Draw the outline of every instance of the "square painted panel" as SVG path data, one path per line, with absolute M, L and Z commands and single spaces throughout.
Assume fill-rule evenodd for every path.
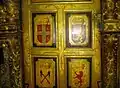
M 92 0 L 32 0 L 32 2 L 40 2 L 38 3 L 43 2 L 81 2 L 90 1 Z
M 82 48 L 87 47 L 91 47 L 91 34 L 92 36 L 91 32 L 92 34 L 91 29 L 92 26 L 91 23 L 92 25 L 91 20 L 91 12 L 87 12 L 83 13 L 81 12 L 77 13 L 73 13 L 67 12 L 66 15 L 66 46 L 69 47 L 80 47 Z
M 67 88 L 91 88 L 91 58 L 67 58 Z
M 35 57 L 34 60 L 34 70 L 35 74 L 34 72 L 35 84 L 35 88 L 57 88 L 57 71 L 56 58 L 52 57 L 54 58 L 48 57 L 49 58 L 45 57 Z
M 36 48 L 36 46 L 39 47 L 56 47 L 56 14 L 54 13 L 33 13 L 32 16 L 32 22 L 33 26 L 32 24 L 33 32 L 33 44 Z

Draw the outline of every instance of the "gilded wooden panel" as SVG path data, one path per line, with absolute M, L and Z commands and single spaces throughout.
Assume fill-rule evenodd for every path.
M 57 88 L 57 84 L 55 83 L 57 83 L 56 76 L 57 72 L 56 74 L 57 70 L 55 69 L 57 69 L 56 64 L 56 58 L 52 57 L 54 58 L 49 58 L 45 57 L 47 58 L 43 57 L 35 57 L 34 60 L 34 70 L 35 74 L 34 72 L 35 77 L 34 75 L 35 83 L 35 88 L 37 87 L 38 88 L 44 88 L 42 87 L 47 88 Z
M 67 64 L 68 68 L 67 66 L 68 73 L 67 71 L 68 75 L 67 73 L 68 77 L 67 75 L 68 79 L 68 87 L 71 88 L 90 88 L 91 86 L 91 76 L 90 78 L 91 72 L 91 63 L 90 58 L 67 58 L 68 63 L 67 61 L 68 66 Z
M 48 62 L 52 62 L 54 63 L 56 62 L 52 60 L 56 55 L 58 58 L 57 68 L 53 65 L 54 69 L 57 69 L 57 78 L 57 84 L 54 85 L 58 87 L 59 88 L 67 88 L 67 84 L 71 85 L 69 86 L 76 87 L 75 85 L 68 82 L 67 79 L 67 68 L 72 71 L 74 71 L 68 67 L 66 63 L 66 58 L 64 58 L 64 56 L 72 58 L 72 60 L 68 62 L 74 65 L 78 62 L 80 65 L 80 70 L 84 71 L 81 69 L 82 65 L 81 63 L 85 64 L 86 68 L 85 69 L 85 75 L 86 83 L 81 87 L 88 87 L 97 88 L 97 81 L 100 81 L 100 53 L 99 48 L 100 50 L 99 41 L 99 32 L 97 27 L 97 23 L 94 17 L 94 13 L 95 15 L 98 10 L 99 12 L 99 7 L 95 7 L 98 5 L 94 5 L 99 2 L 95 0 L 95 4 L 91 3 L 76 3 L 67 3 L 58 2 L 53 4 L 47 3 L 30 3 L 30 1 L 24 1 L 23 4 L 23 15 L 24 33 L 23 37 L 24 41 L 24 63 L 25 79 L 25 83 L 30 86 L 28 87 L 35 88 L 35 84 L 41 81 L 44 79 L 43 86 L 42 84 L 37 84 L 37 85 L 45 87 L 48 86 L 49 82 L 47 82 L 46 78 L 50 79 L 49 76 L 45 77 L 45 80 L 43 74 L 47 76 L 48 72 L 47 68 L 46 70 L 43 68 L 39 68 L 41 64 L 42 65 L 47 62 L 47 57 L 50 57 Z M 38 35 L 44 35 L 44 37 L 46 33 L 42 33 L 41 30 L 42 29 L 40 25 L 45 24 L 39 21 L 43 20 L 44 16 L 50 18 L 52 23 L 48 23 L 49 24 L 56 24 L 56 28 L 52 30 L 52 35 L 55 31 L 57 35 L 53 37 L 51 35 L 52 38 L 52 44 L 50 45 L 45 44 L 41 45 L 33 45 L 33 38 L 35 34 Z M 78 39 L 79 41 L 75 43 L 72 39 L 72 29 L 74 29 L 77 28 L 77 31 L 82 31 L 78 33 Z M 40 24 L 37 29 L 40 29 L 39 33 L 34 34 L 34 30 L 36 30 L 33 23 L 37 16 L 39 16 L 37 23 Z M 72 42 L 70 47 L 67 46 L 67 42 L 68 40 L 66 37 L 70 38 Z M 52 45 L 54 38 L 55 37 L 56 41 L 55 43 L 56 47 L 55 49 Z M 72 69 L 77 69 L 75 73 L 79 75 L 78 66 Z M 33 62 L 34 57 L 40 57 L 39 59 Z M 39 79 L 38 75 L 37 78 L 35 76 L 37 72 L 39 76 L 41 73 L 42 75 Z M 68 78 L 69 79 L 70 77 L 74 78 L 75 74 L 71 74 Z M 91 61 L 87 60 L 87 57 L 91 57 Z M 33 65 L 35 65 L 38 67 L 33 68 Z M 53 87 L 54 83 L 50 86 L 48 87 Z M 43 37 L 44 41 L 46 40 L 45 36 L 44 38 Z M 79 81 L 80 80 L 76 78 L 75 80 Z M 68 32 L 65 30 L 69 29 L 69 31 Z M 47 21 L 44 23 L 47 25 Z M 44 71 L 40 71 L 40 69 L 42 70 L 44 69 Z M 52 19 L 57 19 L 53 21 Z M 74 59 L 76 62 L 72 61 Z M 34 75 L 34 70 L 36 73 Z M 93 75 L 98 75 L 96 76 L 91 76 Z M 69 33 L 71 36 L 68 36 Z M 38 43 L 41 44 L 41 41 Z M 51 14 L 55 13 L 55 15 Z M 74 35 L 74 39 L 76 39 L 75 37 Z M 36 80 L 36 83 L 35 83 L 35 79 Z M 80 37 L 81 40 L 79 40 Z M 36 14 L 35 16 L 33 15 Z
M 89 12 L 85 13 L 67 13 L 66 16 L 66 39 L 67 47 L 72 47 L 70 46 L 77 47 L 89 47 L 92 45 L 89 43 L 93 42 L 89 40 L 91 40 L 91 35 L 90 37 L 91 33 L 91 25 L 92 27 L 90 19 L 91 17 L 90 15 L 92 14 Z
M 43 47 L 47 46 L 46 47 L 50 46 L 53 47 L 51 46 L 55 47 L 56 45 L 55 46 L 56 42 L 56 33 L 55 35 L 56 31 L 55 27 L 56 29 L 55 25 L 56 21 L 55 23 L 55 14 L 53 13 L 49 14 L 51 13 L 42 13 L 36 14 L 38 13 L 33 13 L 32 18 L 33 16 L 32 22 L 33 20 L 33 29 L 34 35 L 33 33 L 34 37 L 33 39 L 34 43 L 33 42 L 34 46 L 45 46 Z

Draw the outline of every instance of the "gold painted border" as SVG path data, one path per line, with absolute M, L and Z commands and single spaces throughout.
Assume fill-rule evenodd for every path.
M 35 1 L 30 0 L 31 3 L 37 3 L 44 4 L 42 3 L 47 4 L 45 3 L 49 4 L 52 3 L 50 4 L 55 3 L 55 4 L 58 3 L 82 3 L 80 4 L 85 3 L 93 3 L 93 0 L 91 0 L 89 1 L 90 0 L 86 1 L 85 0 L 79 1 L 75 0 L 77 1 L 65 1 L 59 0 L 61 1 L 57 1 L 51 0 L 53 1 L 46 0 L 48 1 L 42 0 L 40 2 L 40 0 L 33 2 Z

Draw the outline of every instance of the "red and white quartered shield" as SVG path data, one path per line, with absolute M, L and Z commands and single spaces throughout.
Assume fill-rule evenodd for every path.
M 35 37 L 34 41 L 36 45 L 41 46 L 51 46 L 52 44 L 52 27 L 53 29 L 52 24 L 52 20 L 53 20 L 51 16 L 52 15 L 38 15 L 37 17 L 36 15 L 34 22 L 35 20 L 35 32 L 34 37 Z

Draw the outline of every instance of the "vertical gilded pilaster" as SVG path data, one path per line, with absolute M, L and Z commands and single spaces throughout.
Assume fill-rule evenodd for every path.
M 5 62 L 1 64 L 0 65 L 0 78 L 1 76 L 0 83 L 0 88 L 22 88 L 21 74 L 22 76 L 20 64 L 21 58 L 21 47 L 20 43 L 21 39 L 20 34 L 21 34 L 20 29 L 20 0 L 0 0 L 0 47 L 3 48 L 3 54 L 4 58 L 1 58 L 5 60 Z
M 102 36 L 102 64 L 102 88 L 119 88 L 120 86 L 118 85 L 119 75 L 119 70 L 118 72 L 119 66 L 119 55 L 118 57 L 119 53 L 120 46 L 119 41 L 120 43 L 119 39 L 120 31 L 120 1 L 116 0 L 102 0 L 102 9 L 103 7 L 102 14 L 102 21 L 104 25 L 102 32 L 101 30 Z

